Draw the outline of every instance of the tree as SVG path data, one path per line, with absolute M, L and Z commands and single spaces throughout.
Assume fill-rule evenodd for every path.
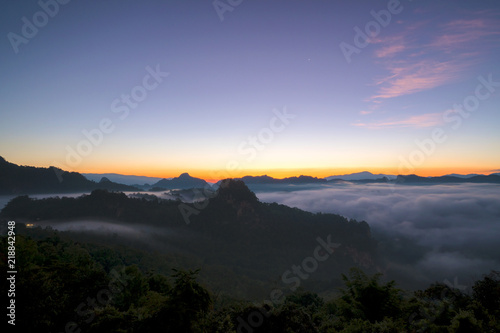
M 175 280 L 174 286 L 170 291 L 168 295 L 168 299 L 158 313 L 147 324 L 149 330 L 158 330 L 180 332 L 201 332 L 200 324 L 201 320 L 208 312 L 212 303 L 211 297 L 208 291 L 196 281 L 196 277 L 200 270 L 192 271 L 175 270 L 174 276 Z
M 476 281 L 473 287 L 472 286 L 474 299 L 478 301 L 489 313 L 498 317 L 500 314 L 500 272 L 496 271 L 492 271 L 489 275 L 484 276 L 482 280 Z
M 391 281 L 385 284 L 381 284 L 379 280 L 381 276 L 379 273 L 369 277 L 361 270 L 357 268 L 351 268 L 348 276 L 342 275 L 346 288 L 341 290 L 342 294 L 339 306 L 340 313 L 347 319 L 360 318 L 365 319 L 371 322 L 381 321 L 386 317 L 397 317 L 401 312 L 401 304 L 402 298 L 401 291 L 395 287 L 395 282 Z

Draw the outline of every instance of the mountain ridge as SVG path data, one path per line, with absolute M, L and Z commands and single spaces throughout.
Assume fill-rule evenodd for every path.
M 138 191 L 152 189 L 159 190 L 205 188 L 211 187 L 211 184 L 200 178 L 192 177 L 186 172 L 176 177 L 169 179 L 164 178 L 149 186 L 138 185 L 134 186 L 113 182 L 113 176 L 123 176 L 118 174 L 93 174 L 95 181 L 87 179 L 84 175 L 76 172 L 68 172 L 52 166 L 48 168 L 41 168 L 30 166 L 21 166 L 7 161 L 0 155 L 0 194 L 24 194 L 47 193 L 87 192 L 97 189 L 104 189 L 120 191 Z M 271 177 L 267 175 L 255 176 L 246 176 L 234 179 L 241 180 L 248 185 L 305 185 L 309 184 L 328 185 L 346 181 L 361 184 L 368 183 L 413 184 L 471 183 L 500 183 L 500 174 L 481 175 L 471 174 L 466 175 L 452 174 L 435 177 L 423 177 L 416 175 L 395 175 L 373 174 L 367 171 L 345 175 L 331 176 L 324 178 L 303 175 L 280 179 Z M 126 177 L 138 177 L 134 179 L 141 179 L 142 176 L 124 176 Z M 220 186 L 221 180 L 215 184 L 215 188 Z
M 123 193 L 100 190 L 75 198 L 64 197 L 37 199 L 26 196 L 19 196 L 11 200 L 0 212 L 0 218 L 11 219 L 37 226 L 49 222 L 57 230 L 57 224 L 75 221 L 112 221 L 124 226 L 139 226 L 143 228 L 162 228 L 165 232 L 154 232 L 153 239 L 180 254 L 188 254 L 193 259 L 213 267 L 222 268 L 258 280 L 259 284 L 266 285 L 264 292 L 268 291 L 274 284 L 273 280 L 287 270 L 292 263 L 302 262 L 318 245 L 319 238 L 335 248 L 324 248 L 331 253 L 332 258 L 317 271 L 313 279 L 303 282 L 319 291 L 335 288 L 339 281 L 332 280 L 333 274 L 346 271 L 355 264 L 362 264 L 372 271 L 377 270 L 378 246 L 367 222 L 349 219 L 340 215 L 327 213 L 313 213 L 279 204 L 260 202 L 252 191 L 241 181 L 231 179 L 223 182 L 213 198 L 206 199 L 198 213 L 192 215 L 188 224 L 179 208 L 185 204 L 172 200 L 145 200 L 129 197 Z M 362 254 L 363 262 L 352 252 Z M 285 284 L 294 280 L 281 280 Z
M 291 177 L 281 179 L 277 179 L 266 175 L 260 176 L 246 176 L 239 178 L 234 178 L 244 182 L 248 185 L 285 185 L 318 184 L 332 185 L 336 183 L 347 182 L 362 184 L 371 183 L 407 184 L 429 184 L 452 183 L 500 183 L 500 174 L 480 175 L 465 177 L 448 176 L 450 175 L 431 177 L 424 177 L 416 175 L 398 175 L 391 179 L 383 175 L 374 175 L 369 173 L 374 176 L 384 176 L 379 178 L 374 177 L 358 179 L 350 179 L 334 178 L 330 179 L 307 176 Z M 220 181 L 215 184 L 219 185 Z M 366 173 L 360 173 L 364 175 Z
M 327 177 L 324 178 L 327 180 L 339 179 L 342 180 L 371 180 L 380 179 L 385 177 L 391 180 L 396 178 L 397 176 L 398 175 L 378 174 L 374 174 L 368 171 L 362 171 L 364 172 L 359 172 L 355 173 L 340 175 L 334 175 Z
M 202 188 L 210 185 L 206 181 L 200 178 L 193 177 L 189 175 L 186 171 L 179 176 L 171 179 L 163 179 L 159 181 L 152 185 L 152 187 L 168 189 L 181 189 L 198 188 Z
M 114 182 L 126 185 L 135 186 L 139 185 L 143 186 L 146 185 L 150 185 L 159 181 L 163 179 L 160 177 L 154 177 L 131 175 L 127 175 L 115 173 L 83 173 L 81 174 L 89 180 L 97 182 L 103 177 L 107 178 Z
M 69 172 L 52 166 L 48 168 L 44 168 L 28 166 L 21 166 L 7 161 L 0 155 L 0 194 L 6 195 L 17 194 L 56 193 L 81 192 L 86 192 L 98 189 L 103 189 L 117 191 L 138 191 L 139 189 L 135 187 L 116 183 L 102 178 L 99 182 L 90 181 L 78 172 Z

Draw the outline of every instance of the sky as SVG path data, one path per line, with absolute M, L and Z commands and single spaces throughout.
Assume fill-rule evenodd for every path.
M 279 178 L 304 174 L 320 177 L 363 171 L 378 173 L 434 176 L 452 173 L 492 173 L 500 170 L 500 2 L 495 0 L 471 1 L 260 1 L 238 0 L 194 1 L 117 1 L 42 0 L 3 2 L 0 15 L 0 156 L 13 163 L 43 167 L 55 166 L 65 170 L 86 173 L 116 173 L 157 177 L 174 177 L 184 172 L 208 180 L 265 174 Z

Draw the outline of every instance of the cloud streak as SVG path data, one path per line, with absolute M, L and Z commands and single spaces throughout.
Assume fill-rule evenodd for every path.
M 353 124 L 354 126 L 367 128 L 374 129 L 391 128 L 400 127 L 409 127 L 418 128 L 433 127 L 439 125 L 443 123 L 442 114 L 440 113 L 429 113 L 427 114 L 413 116 L 403 119 L 390 121 L 367 123 L 357 123 Z
M 372 99 L 385 99 L 397 97 L 431 89 L 440 86 L 458 78 L 458 73 L 469 65 L 455 60 L 449 61 L 437 61 L 429 59 L 424 59 L 412 64 L 405 61 L 394 62 L 388 66 L 391 75 L 381 80 L 376 84 L 381 85 L 378 93 L 370 98 Z
M 404 44 L 395 44 L 393 45 L 387 46 L 375 51 L 376 56 L 379 58 L 384 58 L 391 57 L 405 50 L 405 48 L 406 48 Z
M 447 52 L 455 52 L 459 50 L 470 50 L 471 43 L 479 41 L 484 41 L 484 39 L 492 37 L 497 40 L 496 36 L 500 36 L 500 31 L 496 31 L 494 27 L 498 30 L 498 23 L 483 19 L 471 19 L 467 20 L 458 20 L 452 21 L 444 25 L 441 35 L 437 36 L 433 42 L 429 46 L 436 49 L 440 49 Z
M 447 84 L 461 77 L 466 69 L 478 61 L 477 57 L 486 51 L 491 43 L 499 40 L 498 22 L 483 18 L 456 20 L 435 26 L 438 34 L 429 41 L 422 40 L 422 30 L 427 29 L 430 23 L 409 26 L 397 35 L 375 41 L 379 47 L 374 54 L 390 74 L 385 77 L 376 81 L 378 92 L 369 99 L 373 101 L 394 98 L 427 90 Z
M 373 113 L 373 111 L 365 110 L 360 111 L 360 114 L 363 115 L 367 115 Z

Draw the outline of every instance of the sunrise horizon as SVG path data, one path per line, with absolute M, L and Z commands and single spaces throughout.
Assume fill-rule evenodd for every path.
M 500 172 L 498 169 L 494 170 L 468 169 L 461 168 L 451 169 L 447 169 L 415 170 L 415 172 L 403 174 L 396 172 L 391 172 L 390 169 L 380 169 L 358 168 L 354 168 L 316 170 L 312 169 L 300 169 L 276 170 L 272 169 L 266 170 L 247 170 L 231 171 L 223 170 L 201 171 L 194 169 L 179 170 L 175 172 L 165 173 L 129 172 L 125 171 L 121 172 L 107 171 L 103 172 L 87 171 L 78 172 L 82 174 L 87 174 L 91 173 L 98 174 L 114 173 L 127 176 L 140 176 L 160 178 L 175 178 L 186 172 L 193 177 L 202 179 L 208 182 L 215 182 L 229 178 L 240 178 L 246 176 L 258 177 L 259 176 L 268 176 L 277 179 L 282 179 L 291 177 L 308 176 L 319 178 L 324 178 L 332 176 L 343 175 L 365 172 L 369 172 L 373 174 L 396 175 L 409 175 L 413 174 L 423 177 L 437 177 L 452 174 L 456 174 L 465 175 L 469 174 L 488 175 Z M 213 175 L 228 176 L 224 177 L 214 178 Z
M 410 175 L 412 174 L 423 177 L 438 177 L 451 174 L 469 175 L 468 174 L 488 175 L 500 172 L 500 168 L 468 168 L 464 167 L 444 168 L 417 168 L 412 172 L 402 173 L 398 171 L 398 168 L 369 167 L 319 168 L 280 168 L 258 169 L 249 169 L 231 170 L 227 169 L 209 170 L 201 170 L 197 168 L 169 169 L 153 171 L 151 167 L 142 169 L 133 169 L 135 170 L 115 168 L 111 166 L 107 167 L 79 169 L 74 169 L 68 170 L 52 164 L 34 164 L 22 162 L 18 162 L 10 160 L 4 156 L 0 155 L 8 162 L 22 166 L 29 166 L 42 168 L 46 168 L 56 166 L 64 171 L 73 172 L 77 172 L 81 174 L 115 174 L 127 176 L 139 176 L 157 178 L 175 178 L 186 172 L 193 177 L 202 179 L 210 183 L 214 183 L 223 179 L 232 178 L 240 178 L 246 176 L 268 176 L 277 179 L 282 179 L 290 177 L 309 176 L 319 178 L 324 178 L 332 176 L 353 174 L 363 172 L 369 172 L 373 174 L 394 175 Z

